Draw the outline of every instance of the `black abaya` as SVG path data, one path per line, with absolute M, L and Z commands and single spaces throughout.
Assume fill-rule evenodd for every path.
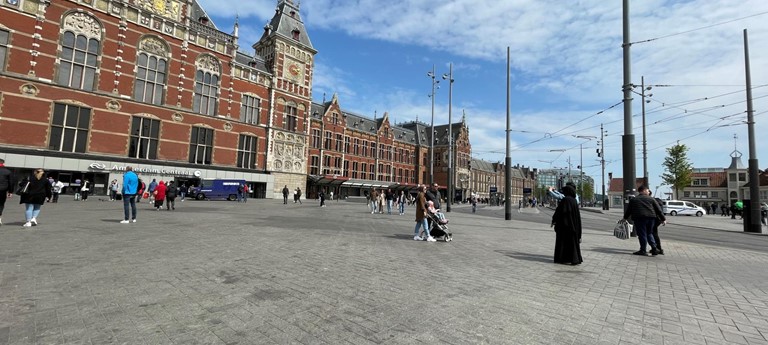
M 556 235 L 556 239 L 554 255 L 554 262 L 564 264 L 580 264 L 583 262 L 580 250 L 580 242 L 582 230 L 579 207 L 575 198 L 567 195 L 559 204 L 553 216 L 552 223 L 554 224 Z

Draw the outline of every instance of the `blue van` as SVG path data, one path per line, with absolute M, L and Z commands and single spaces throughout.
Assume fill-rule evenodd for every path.
M 211 200 L 228 200 L 232 201 L 237 200 L 238 188 L 242 185 L 246 184 L 246 181 L 241 179 L 203 179 L 200 186 L 194 189 L 194 194 L 189 197 L 193 197 L 197 200 L 202 200 L 206 199 Z

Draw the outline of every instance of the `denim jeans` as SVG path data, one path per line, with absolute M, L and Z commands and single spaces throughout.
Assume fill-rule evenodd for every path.
M 370 208 L 371 212 L 377 212 L 377 202 L 374 200 L 373 199 L 370 203 Z
M 136 219 L 137 210 L 136 205 L 136 195 L 134 194 L 135 195 L 124 194 L 123 196 L 124 210 L 124 220 Z M 131 214 L 132 218 L 129 218 L 129 206 L 131 210 Z
M 426 217 L 421 221 L 417 221 L 415 226 L 414 235 L 414 236 L 418 236 L 419 234 L 419 228 L 422 227 L 427 237 L 429 237 L 430 236 L 428 223 Z
M 27 203 L 25 212 L 26 220 L 28 222 L 32 219 L 37 217 L 39 215 L 40 211 L 42 205 L 36 204 L 31 204 Z
M 646 244 L 650 244 L 651 249 L 656 249 L 656 243 L 652 233 L 655 224 L 656 218 L 650 217 L 637 217 L 637 219 L 634 219 L 634 228 L 640 243 L 640 250 L 644 252 L 646 251 Z
M 399 204 L 399 212 L 400 214 L 404 214 L 405 204 L 404 202 L 400 203 Z
M 392 200 L 386 200 L 387 206 L 387 210 L 388 214 L 392 215 L 391 214 L 392 204 Z

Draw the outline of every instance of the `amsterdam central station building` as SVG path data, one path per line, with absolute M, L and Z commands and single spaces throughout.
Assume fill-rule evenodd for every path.
M 453 144 L 454 182 L 457 198 L 467 198 L 471 148 L 466 121 L 434 127 L 418 122 L 391 124 L 387 114 L 372 118 L 344 111 L 335 94 L 330 101 L 312 102 L 312 87 L 315 50 L 304 25 L 296 1 L 278 0 L 274 17 L 270 20 L 258 42 L 239 41 L 237 22 L 225 32 L 216 27 L 196 0 L 0 0 L 0 157 L 19 176 L 41 166 L 67 186 L 64 192 L 76 190 L 81 179 L 93 181 L 96 193 L 105 193 L 110 180 L 120 179 L 126 166 L 133 166 L 143 180 L 173 180 L 195 186 L 207 179 L 223 178 L 244 179 L 250 186 L 254 198 L 279 198 L 284 186 L 306 190 L 310 197 L 320 189 L 354 197 L 371 188 L 410 189 L 433 178 L 444 188 L 448 183 L 448 147 Z M 430 175 L 430 148 L 434 139 L 433 171 Z

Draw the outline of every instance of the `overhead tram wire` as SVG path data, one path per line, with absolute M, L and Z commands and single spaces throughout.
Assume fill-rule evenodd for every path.
M 558 133 L 577 124 L 599 115 L 623 103 L 623 101 L 619 101 L 619 102 L 613 105 L 594 114 L 588 116 L 582 119 L 557 131 L 550 133 L 546 133 L 543 137 L 524 144 L 519 145 L 511 149 L 516 151 L 520 148 L 524 147 L 543 141 L 547 139 L 552 139 L 556 137 L 567 136 L 563 134 L 559 135 L 555 135 Z
M 682 141 L 712 131 L 713 129 L 720 128 L 742 125 L 746 124 L 746 120 L 739 120 L 728 124 L 720 125 L 692 135 L 682 138 L 680 138 L 666 144 L 658 146 L 649 150 L 654 150 L 668 146 L 673 144 L 679 141 Z M 754 116 L 762 115 L 768 113 L 768 111 L 764 111 L 759 113 L 754 114 Z
M 671 34 L 649 39 L 638 41 L 628 43 L 631 45 L 642 43 L 646 43 L 667 38 L 706 29 L 718 26 L 727 24 L 746 19 L 763 15 L 768 14 L 768 11 L 765 11 L 751 15 L 723 22 L 713 24 L 701 27 L 680 32 Z

